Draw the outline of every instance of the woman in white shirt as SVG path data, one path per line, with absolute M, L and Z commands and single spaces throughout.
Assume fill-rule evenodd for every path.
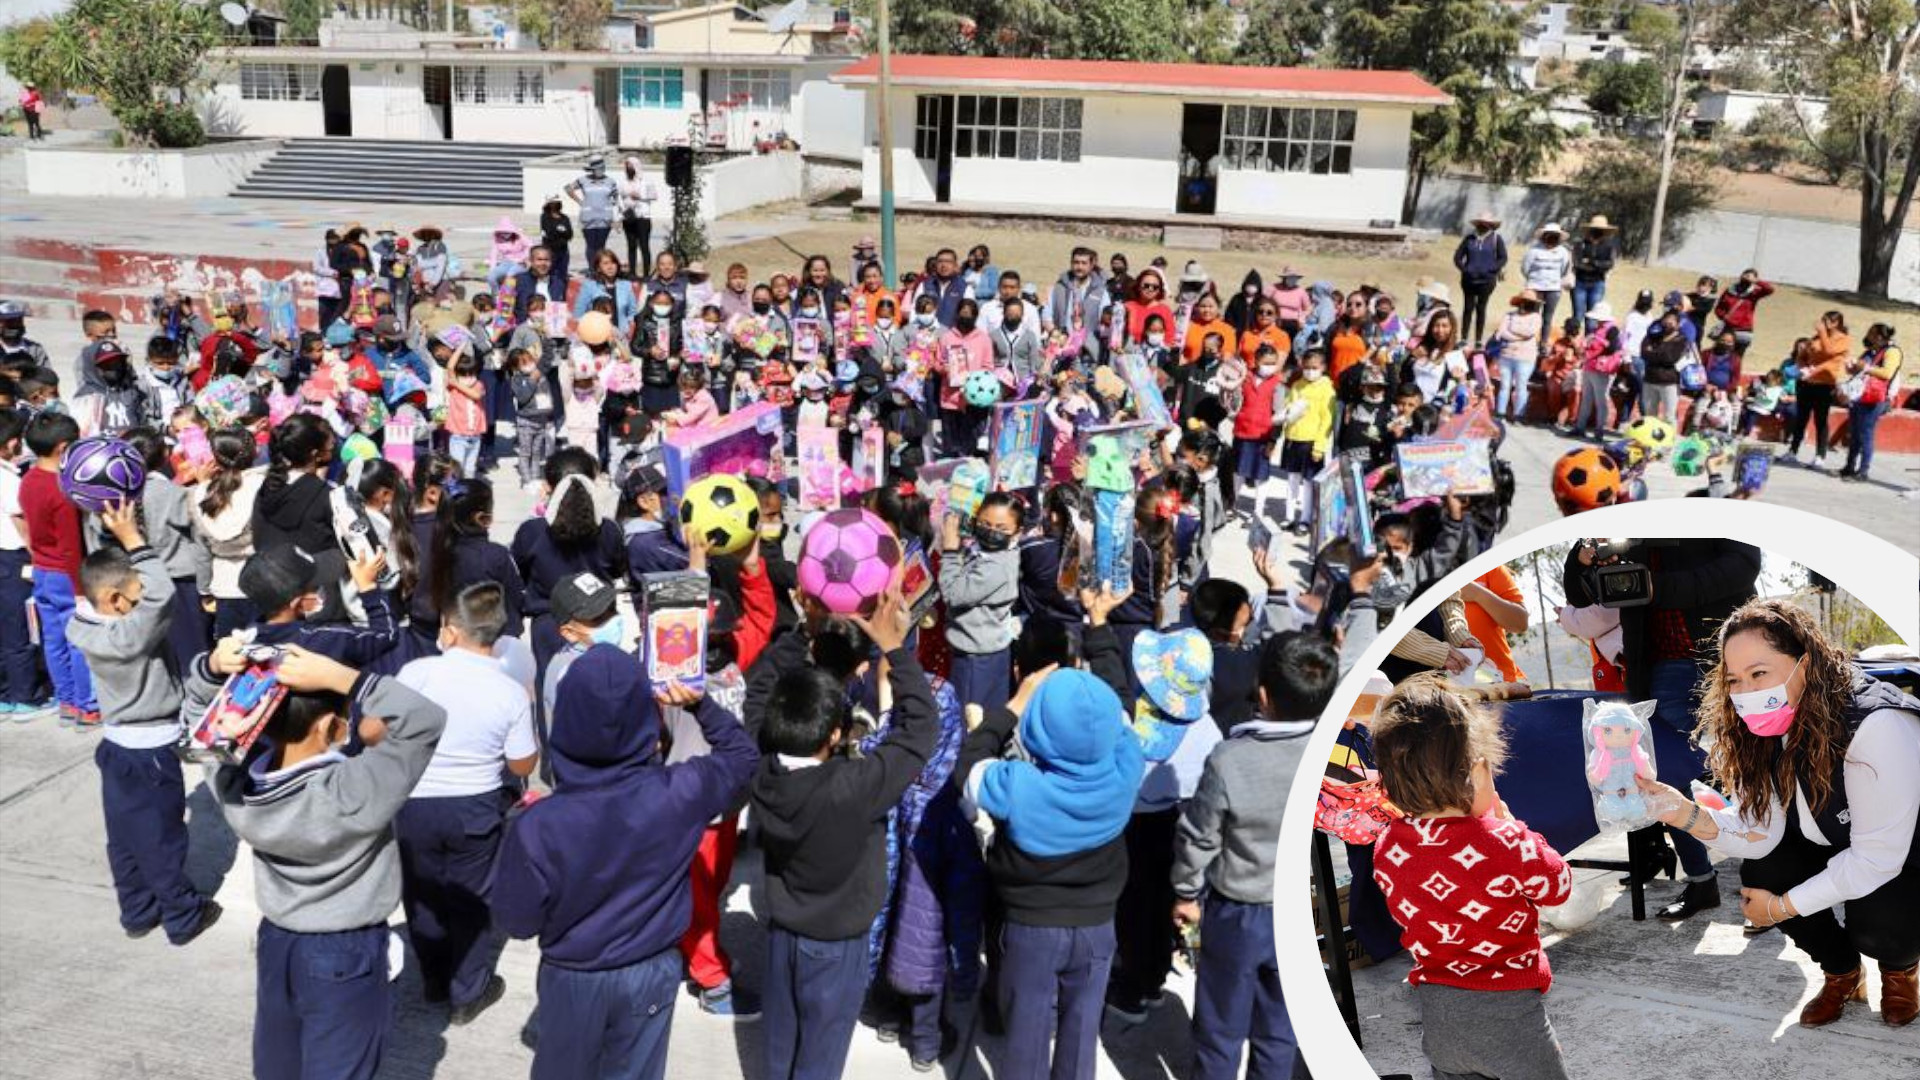
M 1920 700 L 1863 673 L 1827 638 L 1809 613 L 1782 599 L 1756 599 L 1733 611 L 1718 634 L 1718 657 L 1704 687 L 1694 738 L 1710 748 L 1710 764 L 1732 803 L 1727 810 L 1704 809 L 1663 784 L 1641 780 L 1660 819 L 1742 860 L 1743 913 L 1755 927 L 1777 926 L 1825 972 L 1825 985 L 1801 1012 L 1800 1024 L 1814 1028 L 1837 1021 L 1847 1003 L 1867 1001 L 1863 955 L 1875 958 L 1881 974 L 1881 1018 L 1893 1027 L 1910 1023 L 1920 1011 L 1915 968 L 1920 959 L 1920 857 L 1913 842 L 1920 813 Z
M 650 241 L 653 205 L 659 194 L 653 182 L 645 179 L 640 157 L 628 155 L 623 162 L 623 175 L 619 178 L 617 194 L 622 228 L 627 244 L 627 266 L 632 268 L 636 279 L 654 262 Z
M 1562 291 L 1571 272 L 1572 256 L 1564 244 L 1564 232 L 1558 224 L 1549 222 L 1541 228 L 1535 242 L 1524 255 L 1521 266 L 1525 287 L 1533 290 L 1540 298 L 1543 326 L 1551 327 Z

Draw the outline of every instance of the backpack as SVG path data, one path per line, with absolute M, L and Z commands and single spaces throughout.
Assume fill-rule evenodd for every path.
M 1624 354 L 1619 347 L 1618 328 L 1612 322 L 1602 322 L 1584 344 L 1583 369 L 1602 374 L 1611 375 L 1618 371 L 1624 359 Z

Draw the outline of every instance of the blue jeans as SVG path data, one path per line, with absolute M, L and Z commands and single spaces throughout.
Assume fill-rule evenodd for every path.
M 0 701 L 9 704 L 39 704 L 45 700 L 39 693 L 40 681 L 34 647 L 30 636 L 26 608 L 34 588 L 22 573 L 30 564 L 29 553 L 23 548 L 16 550 L 0 550 L 0 677 L 4 677 L 4 685 L 0 687 Z
M 97 711 L 98 705 L 93 690 L 90 672 L 83 654 L 67 641 L 67 626 L 74 613 L 75 583 L 66 573 L 35 567 L 33 571 L 33 597 L 39 618 L 42 648 L 57 700 L 61 703 L 86 711 Z
M 1494 410 L 1496 416 L 1525 419 L 1527 403 L 1530 395 L 1529 381 L 1536 367 L 1536 361 L 1509 360 L 1503 355 L 1499 362 L 1501 377 Z M 1509 402 L 1513 406 L 1509 412 Z
M 1660 660 L 1654 662 L 1648 693 L 1657 703 L 1654 719 L 1685 735 L 1693 730 L 1693 708 L 1701 681 L 1699 668 L 1693 660 Z M 1712 861 L 1705 844 L 1682 830 L 1669 826 L 1654 826 L 1667 829 L 1672 838 L 1681 866 L 1690 880 L 1705 880 L 1714 874 Z
M 1884 400 L 1871 406 L 1856 404 L 1849 406 L 1847 467 L 1863 477 L 1868 475 L 1872 461 L 1877 424 L 1889 409 L 1889 400 Z
M 868 947 L 865 935 L 838 941 L 823 941 L 801 936 L 776 925 L 769 930 L 763 1019 L 766 1061 L 765 1080 L 839 1080 L 842 1074 L 868 983 Z M 679 957 L 674 953 L 677 975 Z
M 449 439 L 449 454 L 461 470 L 461 477 L 467 480 L 479 479 L 478 468 L 482 436 L 453 435 Z
M 389 931 L 385 923 L 336 933 L 302 933 L 284 929 L 262 919 L 256 939 L 256 1006 L 253 1042 L 255 1076 L 308 1080 L 370 1080 L 378 1072 L 386 1036 L 392 1025 L 392 1003 L 388 969 Z
M 1584 327 L 1586 314 L 1604 299 L 1606 292 L 1606 281 L 1602 279 L 1597 281 L 1585 282 L 1576 281 L 1571 290 L 1572 316 Z
M 635 1080 L 660 1080 L 665 1073 L 675 996 L 679 987 L 681 960 L 677 949 L 671 948 L 625 967 L 595 972 L 566 969 L 542 962 L 538 977 L 540 1032 L 531 1074 L 534 1080 L 570 1080 L 587 1077 L 620 1077 Z
M 1282 996 L 1275 949 L 1272 905 L 1242 904 L 1213 894 L 1205 903 L 1201 927 L 1202 949 L 1199 954 L 1192 1029 L 1194 1062 L 1190 1080 L 1234 1080 L 1239 1077 L 1243 1043 L 1252 1051 L 1246 1080 L 1289 1080 L 1293 1073 L 1298 1044 Z

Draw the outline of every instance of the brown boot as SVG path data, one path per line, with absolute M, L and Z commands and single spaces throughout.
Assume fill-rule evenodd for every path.
M 1903 970 L 1893 970 L 1882 968 L 1881 1014 L 1884 1022 L 1890 1026 L 1899 1027 L 1912 1022 L 1920 1012 L 1920 964 Z
M 1856 968 L 1853 972 L 1839 975 L 1826 974 L 1823 988 L 1803 1009 L 1799 1022 L 1802 1026 L 1813 1027 L 1825 1026 L 1839 1019 L 1847 1002 L 1867 1002 L 1867 992 L 1863 969 Z

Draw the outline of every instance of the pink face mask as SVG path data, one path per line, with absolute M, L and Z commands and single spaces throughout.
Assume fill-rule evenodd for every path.
M 1794 674 L 1791 670 L 1786 680 L 1776 686 L 1742 693 L 1730 694 L 1730 702 L 1751 732 L 1760 737 L 1776 737 L 1784 734 L 1790 727 L 1796 711 L 1788 696 L 1788 687 Z M 1796 671 L 1804 660 L 1804 655 L 1794 666 Z

